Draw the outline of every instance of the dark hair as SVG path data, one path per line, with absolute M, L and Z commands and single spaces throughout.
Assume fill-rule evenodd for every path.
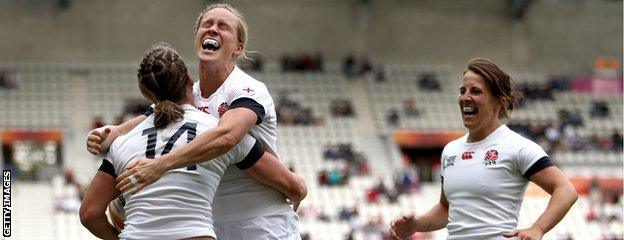
M 511 77 L 497 66 L 494 62 L 484 58 L 474 58 L 469 61 L 467 65 L 467 71 L 470 71 L 478 75 L 484 79 L 487 87 L 495 98 L 499 100 L 503 105 L 498 117 L 500 119 L 505 118 L 509 118 L 509 112 L 513 111 L 514 108 L 518 106 L 518 102 L 522 95 L 519 91 L 513 91 L 511 87 L 512 81 Z
M 168 43 L 158 43 L 145 53 L 140 63 L 138 74 L 139 87 L 143 96 L 155 104 L 154 111 L 154 125 L 158 128 L 166 127 L 169 123 L 182 117 L 184 110 L 176 103 L 186 98 L 186 79 L 188 75 L 187 67 L 177 52 Z

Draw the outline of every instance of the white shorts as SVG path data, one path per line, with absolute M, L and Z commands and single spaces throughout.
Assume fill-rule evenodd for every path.
M 299 229 L 299 222 L 297 214 L 292 211 L 291 211 L 280 214 L 265 216 L 239 221 L 221 222 L 215 222 L 215 228 L 217 235 L 217 240 L 297 240 L 301 240 Z

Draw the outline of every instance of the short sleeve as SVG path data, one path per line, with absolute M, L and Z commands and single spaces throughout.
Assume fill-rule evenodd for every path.
M 527 139 L 523 139 L 524 141 L 517 152 L 516 161 L 520 173 L 524 175 L 531 166 L 541 159 L 548 156 L 544 150 L 537 144 Z
M 445 169 L 447 165 L 446 160 L 447 162 L 446 153 L 445 155 L 445 150 L 443 150 L 441 154 L 441 165 L 442 167 L 440 171 L 441 177 L 444 178 L 444 175 Z
M 257 116 L 257 120 L 255 124 L 257 125 L 261 124 L 263 119 L 265 115 L 265 111 L 263 106 L 254 100 L 250 98 L 240 98 L 235 100 L 231 103 L 231 104 L 229 108 L 231 109 L 238 108 L 246 108 L 254 112 Z
M 244 170 L 249 168 L 253 166 L 256 162 L 260 160 L 264 153 L 264 150 L 260 142 L 256 140 L 255 144 L 252 148 L 247 154 L 244 159 L 235 164 L 239 169 Z
M 98 170 L 99 171 L 103 172 L 110 175 L 115 178 L 117 178 L 117 173 L 116 175 L 115 169 L 112 163 L 107 159 L 103 159 L 101 164 Z
M 241 169 L 245 169 L 252 166 L 259 160 L 262 154 L 258 156 L 258 152 L 263 153 L 264 151 L 260 142 L 251 136 L 252 135 L 247 134 L 243 138 L 235 147 L 228 152 L 225 156 L 230 164 L 234 164 Z
M 249 81 L 249 84 L 238 84 L 233 86 L 228 89 L 228 104 L 231 109 L 239 107 L 244 107 L 249 109 L 253 111 L 257 114 L 258 118 L 255 124 L 260 124 L 268 110 L 273 109 L 274 105 L 273 101 L 267 88 L 262 83 Z

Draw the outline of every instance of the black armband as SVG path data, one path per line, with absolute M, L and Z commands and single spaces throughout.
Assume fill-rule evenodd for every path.
M 260 141 L 256 140 L 256 142 L 247 155 L 243 160 L 235 164 L 239 169 L 243 170 L 247 169 L 251 167 L 261 158 L 264 153 L 264 149 L 260 143 Z
M 106 173 L 114 177 L 115 178 L 117 178 L 114 167 L 110 161 L 106 159 L 103 159 L 102 163 L 99 168 L 98 170 L 102 172 Z
M 249 109 L 255 113 L 256 113 L 257 117 L 256 125 L 257 125 L 261 124 L 263 119 L 265 115 L 265 112 L 264 107 L 253 99 L 249 98 L 240 98 L 233 101 L 230 106 L 229 109 L 240 108 L 240 107 Z
M 550 159 L 546 156 L 544 156 L 534 163 L 523 175 L 526 179 L 530 180 L 530 177 L 536 173 L 546 168 L 554 165 Z

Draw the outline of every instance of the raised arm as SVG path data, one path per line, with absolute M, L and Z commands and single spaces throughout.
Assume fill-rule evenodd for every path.
M 307 187 L 304 181 L 299 175 L 295 174 L 288 169 L 274 156 L 266 151 L 261 158 L 252 166 L 245 171 L 257 181 L 276 189 L 285 195 L 288 199 L 292 201 L 294 210 L 296 211 L 300 202 L 307 196 Z
M 158 180 L 167 171 L 174 169 L 197 164 L 213 159 L 226 153 L 232 149 L 245 135 L 254 125 L 258 118 L 255 112 L 246 108 L 235 108 L 225 112 L 216 128 L 207 131 L 198 136 L 194 140 L 183 146 L 172 151 L 166 155 L 150 159 L 142 157 L 127 166 L 127 170 L 117 178 L 118 183 L 117 187 L 123 191 L 127 190 L 131 185 L 128 177 L 132 175 L 138 182 L 137 186 L 132 188 L 134 193 Z
M 117 136 L 123 135 L 127 133 L 135 127 L 146 118 L 146 115 L 140 115 L 121 124 L 117 126 L 115 125 L 108 125 L 98 128 L 94 129 L 90 131 L 86 139 L 87 151 L 94 155 L 103 154 L 107 153 L 111 142 L 114 141 Z
M 550 166 L 532 175 L 529 179 L 551 195 L 547 208 L 531 227 L 527 229 L 523 229 L 503 234 L 506 237 L 518 237 L 518 239 L 541 239 L 543 235 L 553 228 L 566 214 L 575 202 L 578 197 L 574 187 L 565 175 L 556 166 Z
M 418 217 L 413 214 L 404 216 L 391 222 L 391 226 L 390 233 L 393 240 L 400 240 L 410 236 L 416 232 L 425 232 L 434 231 L 445 227 L 448 223 L 448 203 L 444 194 L 443 185 L 439 202 L 426 213 Z
M 86 192 L 79 212 L 79 216 L 82 224 L 92 233 L 96 236 L 103 239 L 118 239 L 118 232 L 109 222 L 105 213 L 107 207 L 109 203 L 121 194 L 121 192 L 115 188 L 116 181 L 114 177 L 101 171 L 98 170 Z

